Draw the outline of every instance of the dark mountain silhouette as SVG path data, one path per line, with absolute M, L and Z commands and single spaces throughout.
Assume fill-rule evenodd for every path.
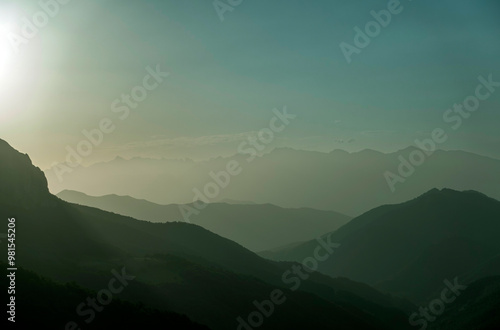
M 194 329 L 208 329 L 207 327 L 194 323 L 185 316 L 169 312 L 161 311 L 147 307 L 143 304 L 126 302 L 115 297 L 87 326 L 85 321 L 89 316 L 82 317 L 77 312 L 77 306 L 87 301 L 87 297 L 97 297 L 97 292 L 85 289 L 74 283 L 61 284 L 40 276 L 33 272 L 19 268 L 16 273 L 16 281 L 18 285 L 16 291 L 16 304 L 17 314 L 15 323 L 6 322 L 5 317 L 3 319 L 4 325 L 3 329 L 69 329 L 65 326 L 70 322 L 74 322 L 84 329 L 151 329 L 155 328 Z M 9 279 L 3 275 L 0 279 L 0 285 L 4 288 L 9 287 Z M 0 261 L 0 267 L 5 270 L 8 265 Z
M 0 170 L 3 188 L 0 198 L 0 211 L 2 219 L 16 217 L 17 249 L 16 257 L 20 266 L 61 282 L 74 281 L 88 289 L 99 291 L 109 282 L 111 269 L 124 269 L 136 278 L 120 294 L 120 299 L 136 302 L 143 302 L 146 306 L 187 315 L 195 321 L 217 329 L 235 329 L 238 316 L 245 318 L 256 309 L 252 302 L 268 299 L 271 292 L 278 288 L 287 296 L 287 302 L 276 307 L 276 312 L 261 325 L 263 329 L 283 329 L 301 326 L 319 329 L 350 329 L 354 328 L 373 329 L 403 329 L 408 327 L 405 314 L 395 307 L 409 308 L 404 302 L 380 293 L 365 285 L 344 279 L 336 280 L 314 272 L 307 281 L 303 281 L 299 291 L 293 291 L 282 279 L 283 273 L 294 265 L 290 263 L 277 263 L 263 259 L 239 245 L 195 225 L 183 223 L 150 223 L 92 208 L 68 203 L 50 195 L 43 185 L 43 173 L 31 165 L 30 159 L 4 144 L 0 153 Z M 26 204 L 23 193 L 9 194 L 23 184 L 23 191 L 29 192 L 36 203 Z M 45 302 L 50 305 L 55 297 L 45 295 Z M 0 260 L 6 261 L 6 255 L 2 254 Z M 32 303 L 29 308 L 37 308 Z
M 0 139 L 0 153 L 1 157 L 0 172 L 0 200 L 6 203 L 10 203 L 25 207 L 34 207 L 49 204 L 56 199 L 50 195 L 47 185 L 47 181 L 42 171 L 38 168 L 34 167 L 28 155 L 19 153 L 13 149 L 8 143 Z
M 118 160 L 75 169 L 73 173 L 65 174 L 61 183 L 52 169 L 46 171 L 51 190 L 56 193 L 66 189 L 79 191 L 96 196 L 111 194 L 128 195 L 162 204 L 183 204 L 192 202 L 194 197 L 193 187 L 203 191 L 205 184 L 214 181 L 209 172 L 217 173 L 226 168 L 227 163 L 233 159 L 239 162 L 243 171 L 231 179 L 230 185 L 220 191 L 216 200 L 228 198 L 238 200 L 249 200 L 258 203 L 269 203 L 285 207 L 307 207 L 324 210 L 332 210 L 352 216 L 356 216 L 384 204 L 402 203 L 435 188 L 449 188 L 457 190 L 476 190 L 500 200 L 500 170 L 500 160 L 461 151 L 447 151 L 439 150 L 427 157 L 422 165 L 416 167 L 410 176 L 401 178 L 406 182 L 397 184 L 393 193 L 383 175 L 388 171 L 399 176 L 400 155 L 407 161 L 416 146 L 387 154 L 371 150 L 350 153 L 338 150 L 327 153 L 279 148 L 247 163 L 247 156 L 242 155 L 226 158 L 216 158 L 205 162 L 135 158 L 128 160 Z
M 485 278 L 471 283 L 467 288 L 453 303 L 446 306 L 445 312 L 429 325 L 429 330 L 467 330 L 471 329 L 484 330 L 492 330 L 500 328 L 500 315 L 498 312 L 500 308 L 500 276 Z
M 299 241 L 304 241 L 318 237 L 326 232 L 336 230 L 349 221 L 350 217 L 331 211 L 322 211 L 304 208 L 298 209 L 286 209 L 269 204 L 253 205 L 237 205 L 221 203 L 207 205 L 203 210 L 197 211 L 189 217 L 188 221 L 201 226 L 217 234 L 230 239 L 253 251 L 261 251 Z M 56 195 L 63 200 L 81 205 L 85 205 L 151 222 L 161 222 L 184 221 L 180 205 L 160 205 L 143 200 L 139 200 L 126 196 L 111 195 L 95 197 L 72 191 L 64 191 Z M 189 208 L 195 209 L 194 205 L 189 204 L 181 206 L 186 208 L 184 212 L 189 212 Z
M 444 279 L 451 279 L 461 275 L 466 281 L 466 277 L 472 270 L 487 275 L 500 275 L 494 261 L 500 253 L 500 242 L 497 237 L 500 230 L 500 202 L 477 192 L 471 191 L 460 192 L 448 189 L 434 189 L 415 199 L 402 204 L 381 206 L 358 217 L 330 235 L 330 239 L 342 244 L 332 257 L 320 265 L 319 270 L 332 276 L 343 276 L 372 285 L 389 292 L 410 298 L 416 302 L 425 301 L 434 290 L 441 286 Z M 275 260 L 287 260 L 302 261 L 314 248 L 314 242 L 310 241 L 293 247 L 260 254 Z

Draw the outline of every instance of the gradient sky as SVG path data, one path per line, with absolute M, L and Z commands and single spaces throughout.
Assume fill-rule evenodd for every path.
M 81 130 L 95 128 L 102 118 L 109 117 L 118 123 L 116 128 L 85 162 L 105 160 L 117 155 L 203 158 L 236 152 L 235 146 L 248 134 L 267 126 L 273 108 L 287 107 L 297 118 L 280 136 L 274 145 L 324 151 L 338 148 L 353 151 L 369 148 L 387 152 L 407 147 L 417 138 L 426 137 L 436 127 L 449 127 L 442 119 L 443 112 L 474 92 L 478 76 L 491 74 L 500 82 L 500 2 L 492 0 L 487 1 L 427 0 L 401 1 L 404 10 L 348 64 L 338 46 L 342 41 L 353 43 L 355 25 L 362 27 L 371 20 L 370 11 L 386 9 L 388 1 L 341 1 L 245 0 L 221 22 L 210 0 L 183 1 L 73 0 L 60 8 L 60 12 L 17 54 L 12 54 L 5 30 L 19 32 L 23 16 L 30 17 L 41 9 L 36 1 L 3 0 L 0 6 L 0 24 L 3 28 L 0 40 L 0 137 L 30 155 L 36 165 L 46 168 L 55 162 L 64 161 L 67 146 L 74 147 L 83 137 Z M 500 88 L 457 131 L 453 131 L 443 149 L 460 149 L 500 158 Z M 142 81 L 148 67 L 157 65 L 170 72 L 170 76 L 124 121 L 117 121 L 117 114 L 111 112 L 111 102 Z

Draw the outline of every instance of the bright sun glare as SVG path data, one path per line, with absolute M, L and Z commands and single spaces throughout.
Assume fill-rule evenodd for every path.
M 3 78 L 4 70 L 5 72 L 8 67 L 9 61 L 11 59 L 12 55 L 11 51 L 7 48 L 9 46 L 4 43 L 0 43 L 0 73 L 2 74 L 2 78 Z
M 10 73 L 12 64 L 13 54 L 12 50 L 8 41 L 6 32 L 9 27 L 5 24 L 0 27 L 0 96 L 4 97 L 8 97 L 8 92 L 9 80 L 12 78 Z M 4 106 L 5 102 L 4 105 L 0 104 L 0 121 L 5 121 L 12 116 L 13 111 Z
M 0 85 L 5 85 L 9 78 L 8 75 L 9 68 L 13 65 L 14 50 L 9 40 L 9 32 L 14 31 L 15 22 L 17 22 L 16 18 L 19 13 L 18 10 L 19 6 L 14 3 L 8 4 L 2 3 L 0 6 Z
M 0 128 L 4 129 L 6 125 L 8 126 L 12 119 L 18 116 L 20 109 L 16 106 L 22 91 L 22 81 L 26 80 L 26 75 L 19 71 L 22 62 L 21 58 L 26 55 L 26 51 L 19 54 L 15 49 L 11 41 L 12 37 L 19 29 L 21 18 L 27 14 L 22 10 L 22 6 L 17 2 L 12 2 L 8 3 L 0 1 L 0 101 Z
M 11 28 L 9 24 L 0 21 L 0 81 L 2 84 L 6 82 L 9 66 L 9 64 L 13 64 L 11 62 L 13 55 L 13 51 L 11 48 L 8 37 L 8 32 Z

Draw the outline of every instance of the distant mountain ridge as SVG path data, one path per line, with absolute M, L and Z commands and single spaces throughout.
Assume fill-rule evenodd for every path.
M 399 151 L 386 154 L 371 150 L 350 153 L 338 150 L 327 153 L 280 148 L 256 158 L 249 164 L 245 155 L 213 159 L 206 161 L 151 159 L 134 158 L 129 160 L 118 160 L 75 169 L 73 173 L 66 174 L 61 183 L 53 170 L 45 170 L 51 191 L 74 190 L 97 196 L 112 194 L 127 195 L 152 201 L 159 204 L 185 204 L 194 201 L 194 187 L 202 191 L 206 184 L 213 181 L 208 173 L 222 171 L 230 160 L 236 160 L 243 169 L 241 173 L 231 179 L 231 183 L 210 203 L 226 199 L 250 201 L 260 204 L 269 203 L 288 208 L 307 207 L 322 210 L 333 210 L 350 216 L 359 215 L 380 205 L 401 203 L 420 195 L 434 188 L 444 188 L 479 191 L 500 200 L 500 170 L 500 160 L 461 151 L 448 151 L 438 150 L 424 160 L 422 165 L 416 166 L 412 174 L 396 184 L 394 193 L 383 175 L 388 172 L 399 175 L 400 157 L 408 160 L 411 153 L 420 148 L 410 147 Z M 95 180 L 102 183 L 98 186 L 94 185 Z
M 324 233 L 338 229 L 349 221 L 350 217 L 331 211 L 322 211 L 304 208 L 298 209 L 285 209 L 277 206 L 266 204 L 239 204 L 213 203 L 208 205 L 196 215 L 192 216 L 187 220 L 191 223 L 199 225 L 217 234 L 230 239 L 255 252 L 271 249 L 275 247 L 316 238 Z M 161 205 L 142 200 L 137 200 L 128 196 L 109 195 L 96 197 L 73 191 L 63 191 L 56 196 L 69 202 L 98 208 L 115 213 L 153 222 L 161 222 L 184 221 L 179 205 Z

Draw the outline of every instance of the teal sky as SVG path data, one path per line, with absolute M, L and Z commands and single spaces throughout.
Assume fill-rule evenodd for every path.
M 13 54 L 5 32 L 6 28 L 19 33 L 23 16 L 30 17 L 41 9 L 36 2 L 5 0 L 0 5 L 0 22 L 4 29 L 0 43 L 0 137 L 7 140 L 15 147 L 30 154 L 37 165 L 47 169 L 53 162 L 64 161 L 67 146 L 75 147 L 83 137 L 80 131 L 94 129 L 104 117 L 112 118 L 117 127 L 85 162 L 92 162 L 109 159 L 117 155 L 203 158 L 236 152 L 237 143 L 247 134 L 267 126 L 273 109 L 285 106 L 298 117 L 275 141 L 275 145 L 325 151 L 337 148 L 353 151 L 369 148 L 390 152 L 411 145 L 415 139 L 425 137 L 437 126 L 450 131 L 450 140 L 441 148 L 465 150 L 500 158 L 500 89 L 480 105 L 479 109 L 454 132 L 442 119 L 444 111 L 474 93 L 480 75 L 493 74 L 494 80 L 500 81 L 500 3 L 496 1 L 401 1 L 403 9 L 348 65 L 339 47 L 340 42 L 353 43 L 355 25 L 362 27 L 372 19 L 369 11 L 386 9 L 388 1 L 293 1 L 245 0 L 221 22 L 210 0 L 186 1 L 74 0 L 61 6 L 60 10 L 18 54 Z M 119 121 L 111 109 L 112 102 L 141 82 L 148 68 L 158 65 L 171 75 L 135 109 L 127 120 Z

